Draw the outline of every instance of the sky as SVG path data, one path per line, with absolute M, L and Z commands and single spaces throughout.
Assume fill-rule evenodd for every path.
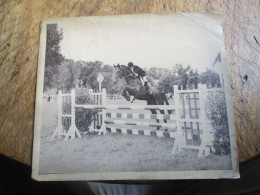
M 224 55 L 224 46 L 222 24 L 222 19 L 218 15 L 212 14 L 202 15 L 204 14 L 176 14 L 174 15 L 147 15 L 96 17 L 88 17 L 58 23 L 58 27 L 63 29 L 63 39 L 61 43 L 61 52 L 66 58 L 75 60 L 94 61 L 98 60 L 106 64 L 126 64 L 130 61 L 143 68 L 157 67 L 166 68 L 170 68 L 178 64 L 189 65 L 200 72 L 205 71 L 206 67 L 210 68 L 219 52 Z

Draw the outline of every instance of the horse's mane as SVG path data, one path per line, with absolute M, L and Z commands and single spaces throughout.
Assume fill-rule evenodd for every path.
M 120 67 L 124 76 L 126 76 L 132 73 L 133 74 L 131 70 L 125 65 L 120 65 Z
M 127 69 L 129 68 L 125 65 L 120 65 L 121 69 L 123 66 L 123 68 L 127 68 Z

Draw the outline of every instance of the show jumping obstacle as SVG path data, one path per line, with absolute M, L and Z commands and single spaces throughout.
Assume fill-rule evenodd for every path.
M 81 136 L 75 124 L 75 108 L 93 109 L 97 109 L 98 113 L 94 116 L 92 124 L 90 128 L 90 132 L 98 132 L 99 135 L 109 132 L 114 133 L 120 133 L 138 135 L 144 135 L 168 138 L 174 138 L 175 140 L 172 152 L 180 151 L 182 149 L 199 150 L 199 157 L 208 155 L 212 152 L 213 146 L 212 142 L 211 125 L 206 117 L 205 108 L 205 103 L 209 94 L 218 91 L 223 91 L 223 88 L 217 88 L 207 89 L 207 85 L 198 84 L 198 89 L 194 89 L 184 90 L 182 87 L 174 86 L 174 105 L 129 105 L 131 106 L 106 105 L 106 98 L 107 96 L 105 88 L 100 92 L 90 91 L 93 98 L 94 104 L 92 105 L 79 105 L 75 103 L 75 90 L 72 90 L 71 94 L 63 94 L 59 90 L 58 101 L 58 126 L 53 134 L 52 138 L 64 136 L 66 141 L 69 138 L 81 137 Z M 170 114 L 157 114 L 137 113 L 138 110 L 174 110 L 174 113 Z M 68 114 L 63 114 L 62 110 L 64 98 L 67 98 L 70 97 L 71 105 L 71 112 Z M 71 124 L 69 129 L 66 133 L 62 125 L 62 117 L 69 117 L 71 120 Z M 167 123 L 162 122 L 158 123 L 145 120 L 154 120 L 152 119 L 166 120 Z M 117 111 L 108 111 L 111 109 L 116 110 Z
M 75 124 L 75 90 L 72 90 L 71 94 L 62 94 L 62 91 L 59 91 L 58 98 L 58 126 L 54 132 L 52 136 L 52 139 L 56 137 L 56 135 L 59 139 L 61 136 L 65 136 L 65 140 L 68 140 L 68 138 L 74 139 L 77 135 L 80 139 L 81 137 L 81 136 Z M 69 118 L 71 123 L 68 132 L 63 128 L 62 121 L 63 118 Z M 64 102 L 68 102 L 68 100 L 71 106 L 69 110 L 69 113 L 64 113 L 63 110 L 64 106 Z

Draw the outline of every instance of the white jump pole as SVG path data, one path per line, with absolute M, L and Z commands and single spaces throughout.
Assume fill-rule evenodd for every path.
M 75 111 L 75 89 L 72 89 L 71 94 L 71 125 L 67 134 L 66 135 L 65 140 L 66 140 L 70 137 L 72 138 L 70 139 L 75 139 L 77 135 L 79 139 L 80 137 L 81 139 L 81 136 L 75 124 L 75 118 L 76 120 Z

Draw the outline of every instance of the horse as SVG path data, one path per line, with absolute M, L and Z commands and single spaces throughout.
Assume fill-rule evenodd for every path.
M 114 65 L 113 73 L 112 75 L 112 79 L 116 85 L 119 81 L 119 80 L 124 79 L 125 81 L 125 85 L 123 90 L 122 95 L 127 101 L 130 101 L 130 96 L 134 96 L 134 98 L 138 100 L 142 100 L 147 102 L 147 105 L 165 105 L 163 104 L 169 105 L 168 99 L 167 98 L 165 94 L 158 89 L 156 88 L 151 88 L 151 92 L 150 94 L 145 86 L 144 86 L 142 81 L 139 76 L 136 76 L 127 66 L 117 64 L 119 65 Z M 151 113 L 153 114 L 157 114 L 157 111 L 154 109 L 150 109 Z M 172 110 L 167 110 L 168 114 L 172 114 Z M 160 110 L 160 114 L 164 114 L 164 110 Z M 168 123 L 166 119 L 164 119 L 164 123 Z M 159 123 L 159 119 L 156 119 L 157 123 Z M 157 126 L 157 130 L 159 129 Z

